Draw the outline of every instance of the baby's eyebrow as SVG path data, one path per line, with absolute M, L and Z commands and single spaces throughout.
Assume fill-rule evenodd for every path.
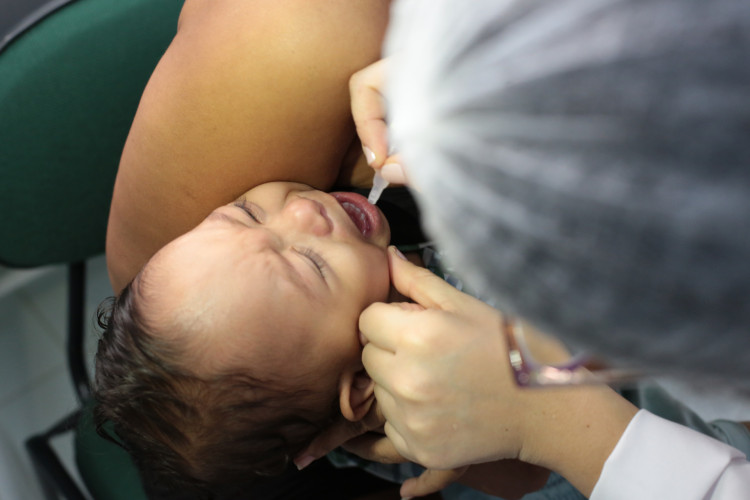
M 302 274 L 291 262 L 288 258 L 280 253 L 276 252 L 277 255 L 287 269 L 284 273 L 287 277 L 288 281 L 297 289 L 301 291 L 311 299 L 316 300 L 318 297 L 314 290 L 311 288 Z
M 219 220 L 231 223 L 237 225 L 244 225 L 240 221 L 222 212 L 213 211 L 205 218 L 208 220 L 215 220 L 219 221 Z
M 310 286 L 305 278 L 286 256 L 275 250 L 269 248 L 281 262 L 285 269 L 281 273 L 293 287 L 299 290 L 313 300 L 317 300 L 318 296 Z M 226 222 L 244 227 L 248 227 L 233 217 L 222 212 L 212 212 L 205 218 L 209 219 Z
M 282 263 L 286 270 L 282 273 L 293 286 L 304 293 L 305 295 L 314 300 L 318 298 L 316 293 L 310 287 L 305 279 L 296 267 L 291 263 L 287 257 L 278 252 L 274 251 Z M 208 215 L 207 219 L 226 222 L 236 225 L 247 227 L 242 222 L 222 212 L 215 212 Z

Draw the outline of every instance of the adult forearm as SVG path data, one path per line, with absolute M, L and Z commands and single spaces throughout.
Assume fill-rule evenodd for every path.
M 571 387 L 550 389 L 529 389 L 541 392 L 537 396 L 545 402 L 536 411 L 530 412 L 524 426 L 527 436 L 519 458 L 555 471 L 564 477 L 585 495 L 589 496 L 598 479 L 604 464 L 637 411 L 636 407 L 608 387 Z

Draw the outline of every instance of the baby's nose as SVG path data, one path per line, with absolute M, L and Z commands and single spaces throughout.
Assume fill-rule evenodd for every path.
M 305 198 L 297 198 L 287 204 L 284 210 L 290 222 L 297 230 L 319 236 L 323 236 L 330 233 L 333 229 L 331 220 L 327 216 L 325 209 L 319 202 Z

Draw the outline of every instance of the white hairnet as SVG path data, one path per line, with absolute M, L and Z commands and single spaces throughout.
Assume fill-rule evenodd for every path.
M 565 340 L 619 361 L 750 380 L 750 1 L 739 0 L 401 0 L 394 5 L 385 51 L 392 56 L 386 91 L 392 145 L 401 153 L 429 231 L 457 270 L 478 292 L 490 294 L 502 310 L 521 316 Z

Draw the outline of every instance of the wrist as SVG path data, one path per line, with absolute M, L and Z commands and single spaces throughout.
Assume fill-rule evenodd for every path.
M 637 411 L 637 408 L 607 386 L 577 386 L 561 388 L 539 389 L 528 389 L 530 398 L 535 399 L 536 410 L 529 413 L 529 418 L 525 420 L 522 433 L 524 438 L 519 458 L 524 461 L 545 467 L 563 476 L 585 495 L 590 494 L 598 479 L 604 464 Z

